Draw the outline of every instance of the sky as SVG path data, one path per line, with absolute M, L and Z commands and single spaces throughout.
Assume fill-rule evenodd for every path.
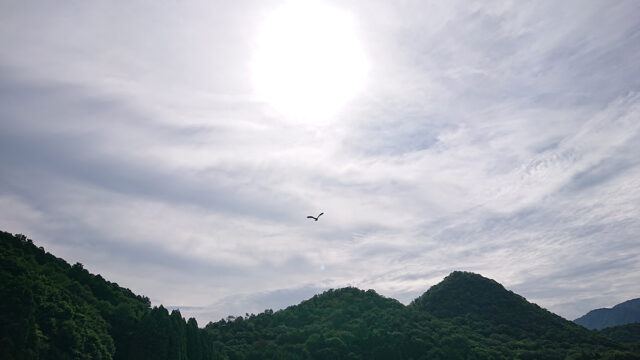
M 25 234 L 50 252 L 167 307 L 180 309 L 184 317 L 195 316 L 201 326 L 224 317 L 284 308 L 332 287 L 357 286 L 408 303 L 455 270 L 472 271 L 493 279 L 532 302 L 569 319 L 640 296 L 640 1 L 491 1 L 277 1 L 34 1 L 4 0 L 0 9 L 0 230 Z M 317 223 L 305 217 L 325 212 Z

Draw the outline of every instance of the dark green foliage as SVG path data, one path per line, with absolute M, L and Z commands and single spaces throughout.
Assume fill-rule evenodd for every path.
M 395 300 L 382 297 L 371 290 L 365 292 L 354 288 L 345 288 L 338 290 L 330 290 L 301 303 L 278 312 L 267 311 L 258 315 L 251 315 L 246 318 L 239 317 L 208 324 L 206 328 L 222 347 L 224 353 L 231 359 L 257 359 L 266 358 L 299 359 L 384 359 L 405 358 L 398 351 L 406 337 L 403 333 L 408 322 L 404 306 Z
M 149 298 L 135 295 L 129 290 L 107 281 L 98 275 L 92 275 L 78 263 L 73 266 L 35 246 L 32 241 L 23 236 L 0 232 L 0 359 L 161 359 L 195 360 L 215 358 L 207 333 L 197 327 L 194 318 L 187 323 L 176 310 L 169 314 L 165 308 L 150 308 Z M 193 358 L 187 357 L 190 353 L 195 354 Z
M 636 352 L 640 353 L 640 323 L 633 323 L 625 325 L 610 327 L 600 330 L 598 333 L 620 343 L 625 343 L 628 347 L 632 349 Z
M 455 272 L 406 307 L 394 300 L 382 297 L 371 290 L 367 292 L 353 288 L 331 290 L 301 303 L 278 312 L 266 311 L 262 314 L 223 320 L 206 326 L 224 355 L 231 359 L 515 359 L 640 359 L 639 353 L 633 353 L 632 349 L 583 328 L 528 302 L 523 298 L 505 289 L 497 282 L 472 273 Z
M 507 357 L 540 359 L 545 358 L 562 358 L 575 356 L 589 358 L 616 350 L 624 352 L 626 348 L 560 317 L 527 301 L 522 297 L 506 289 L 498 283 L 473 273 L 455 271 L 424 294 L 412 302 L 409 307 L 417 311 L 429 313 L 439 319 L 458 326 L 459 331 L 467 333 L 466 337 L 473 347 L 499 349 Z
M 0 232 L 0 359 L 176 359 L 180 360 L 235 359 L 414 359 L 640 359 L 640 352 L 637 345 L 638 327 L 632 326 L 608 329 L 601 332 L 590 331 L 549 312 L 505 289 L 496 282 L 473 273 L 455 272 L 407 306 L 379 295 L 372 290 L 364 291 L 354 288 L 331 290 L 284 310 L 228 318 L 199 329 L 195 319 L 184 320 L 178 310 L 169 311 L 162 306 L 151 308 L 148 300 L 88 272 L 79 263 L 72 266 L 37 247 L 25 237 Z
M 610 327 L 600 330 L 599 333 L 609 338 L 619 342 L 628 343 L 632 343 L 636 342 L 640 343 L 640 323 L 632 323 L 625 325 Z
M 640 322 L 640 298 L 626 301 L 617 305 L 612 308 L 606 308 L 593 310 L 579 318 L 575 319 L 574 322 L 589 329 L 603 329 L 603 328 Z
M 258 315 L 226 319 L 206 326 L 224 355 L 232 359 L 517 359 L 639 359 L 640 355 L 631 348 L 598 335 L 528 302 L 523 298 L 505 289 L 496 282 L 473 273 L 455 272 L 406 307 L 394 300 L 382 297 L 371 290 L 367 291 L 350 288 L 329 291 L 279 312 L 266 311 Z

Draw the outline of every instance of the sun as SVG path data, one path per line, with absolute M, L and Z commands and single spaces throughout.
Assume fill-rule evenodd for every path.
M 369 70 L 369 64 L 356 30 L 356 24 L 350 13 L 315 0 L 288 2 L 271 13 L 264 21 L 259 31 L 255 52 L 252 63 L 253 82 L 259 99 L 267 103 L 287 119 L 299 122 L 330 121 L 340 109 L 351 100 L 364 88 Z

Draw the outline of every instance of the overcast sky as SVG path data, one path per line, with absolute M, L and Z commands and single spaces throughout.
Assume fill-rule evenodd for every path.
M 347 16 L 366 62 L 366 83 L 327 118 L 313 120 L 314 109 L 303 108 L 294 115 L 313 121 L 295 121 L 257 94 L 252 68 L 265 24 L 282 3 L 278 1 L 41 1 L 5 0 L 0 3 L 0 230 L 25 234 L 54 254 L 150 298 L 154 304 L 180 308 L 184 316 L 196 316 L 200 325 L 230 315 L 292 305 L 325 289 L 353 285 L 408 303 L 454 270 L 474 271 L 497 281 L 535 303 L 569 319 L 640 295 L 640 1 L 564 1 L 514 2 L 338 1 L 322 5 Z M 305 218 L 325 211 L 318 223 Z

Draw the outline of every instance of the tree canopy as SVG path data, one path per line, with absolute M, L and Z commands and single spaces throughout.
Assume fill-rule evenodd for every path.
M 185 320 L 178 310 L 169 311 L 164 306 L 152 307 L 149 300 L 87 271 L 82 264 L 71 265 L 47 252 L 24 236 L 0 232 L 0 359 L 115 359 L 194 360 L 217 359 L 235 360 L 268 359 L 615 359 L 640 359 L 637 324 L 597 331 L 588 330 L 547 311 L 506 289 L 497 282 L 472 273 L 454 272 L 407 306 L 370 290 L 366 291 L 351 287 L 326 291 L 298 304 L 279 311 L 266 310 L 262 313 L 228 318 L 199 328 L 195 318 Z

